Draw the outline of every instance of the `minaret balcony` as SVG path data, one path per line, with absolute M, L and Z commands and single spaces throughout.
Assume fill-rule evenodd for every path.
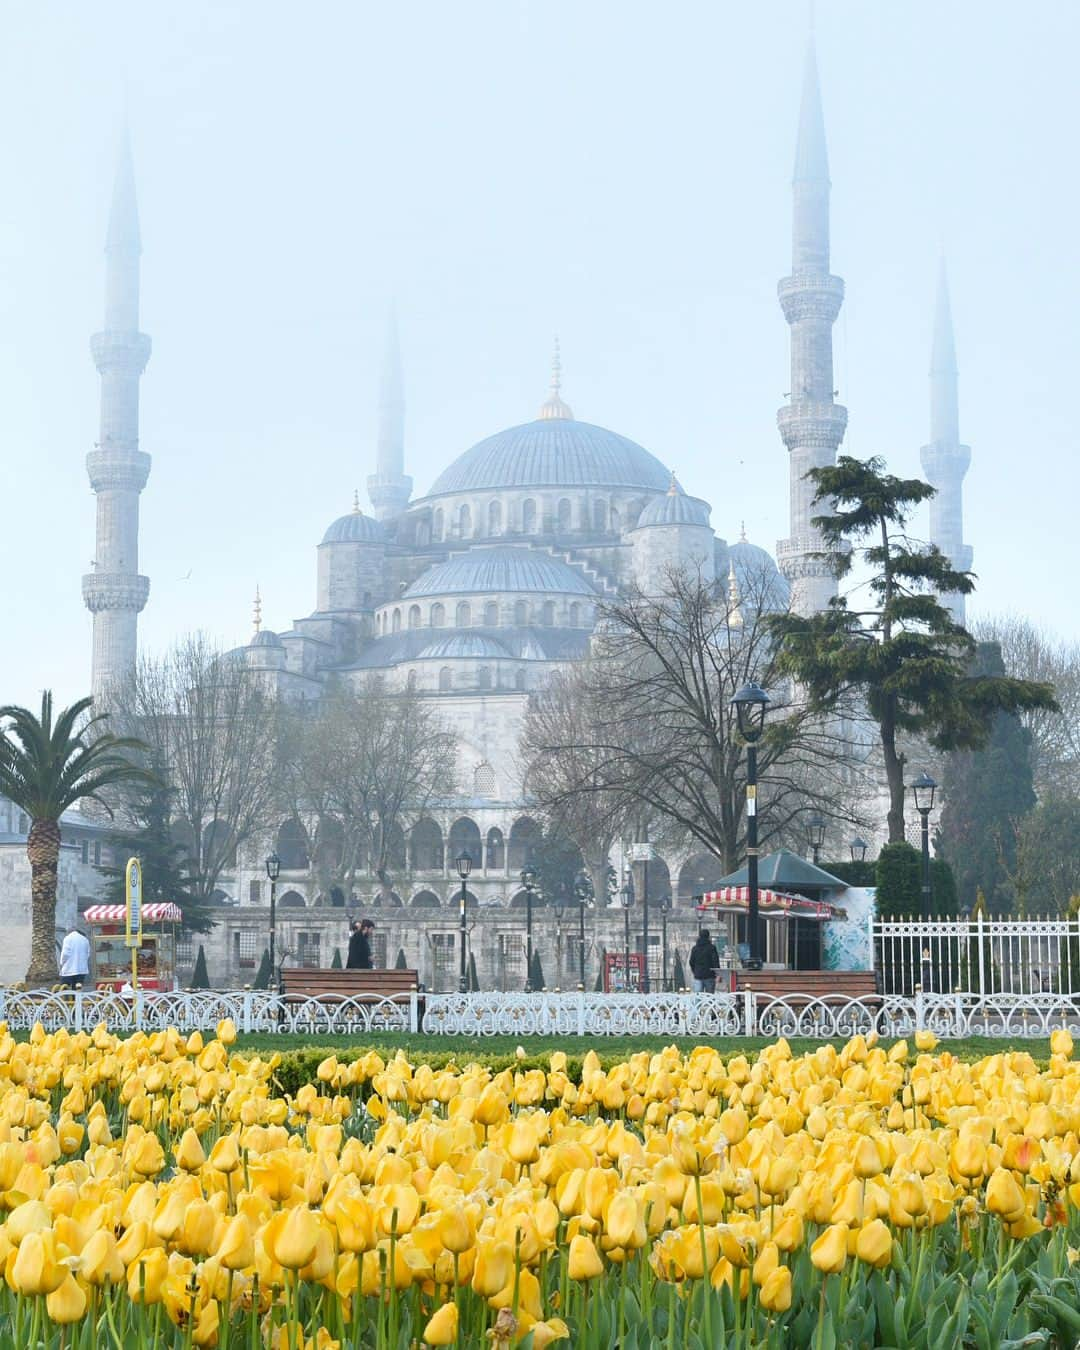
M 150 356 L 152 344 L 149 336 L 138 332 L 125 332 L 105 331 L 92 335 L 90 342 L 91 354 L 99 373 L 103 375 L 116 372 L 142 375 Z
M 809 271 L 801 272 L 782 278 L 778 284 L 778 298 L 786 320 L 790 324 L 809 319 L 818 319 L 833 323 L 838 315 L 844 298 L 844 283 L 842 278 L 822 272 Z
M 971 450 L 969 446 L 956 442 L 944 442 L 938 441 L 922 446 L 920 453 L 920 457 L 923 470 L 930 482 L 936 487 L 942 486 L 949 480 L 959 481 L 966 474 L 971 462 Z
M 151 455 L 126 445 L 107 444 L 99 446 L 87 454 L 86 465 L 93 492 L 124 490 L 139 492 L 145 487 L 151 467 Z
M 82 591 L 85 605 L 93 613 L 115 610 L 131 610 L 138 612 L 144 608 L 148 598 L 150 585 L 148 577 L 131 573 L 112 573 L 99 571 L 82 576 Z
M 788 451 L 805 448 L 834 449 L 842 442 L 847 422 L 847 409 L 841 404 L 804 401 L 799 400 L 779 409 L 777 415 L 778 428 Z

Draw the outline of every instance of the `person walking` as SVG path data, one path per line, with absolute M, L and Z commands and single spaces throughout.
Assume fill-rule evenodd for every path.
M 373 964 L 370 938 L 375 926 L 371 920 L 366 919 L 362 921 L 353 921 L 349 942 L 346 969 L 373 969 Z
M 716 972 L 719 965 L 719 953 L 707 929 L 702 928 L 691 951 L 689 960 L 694 992 L 714 993 L 716 984 Z
M 65 985 L 70 988 L 88 984 L 90 947 L 87 937 L 74 925 L 66 935 L 61 946 L 59 973 Z

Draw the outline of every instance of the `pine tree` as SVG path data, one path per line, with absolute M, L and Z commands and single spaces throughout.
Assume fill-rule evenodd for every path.
M 466 984 L 468 992 L 478 992 L 480 987 L 475 957 L 475 953 L 470 951 L 468 963 Z
M 1017 870 L 1017 826 L 1035 806 L 1031 737 L 1014 714 L 1002 712 L 993 716 L 987 744 L 980 750 L 954 753 L 946 758 L 943 779 L 944 802 L 937 839 L 937 849 L 949 862 L 955 875 L 960 908 L 970 912 L 980 888 L 988 898 L 991 908 L 1000 912 L 1008 907 L 1010 900 L 1009 876 Z M 998 643 L 979 643 L 972 665 L 973 675 L 1004 676 L 1005 668 Z
M 921 910 L 922 864 L 920 853 L 909 843 L 902 841 L 885 845 L 882 849 L 876 865 L 876 913 L 879 918 L 907 918 L 919 915 Z
M 331 963 L 331 969 L 339 970 L 342 969 L 342 959 L 340 949 L 335 947 L 333 957 Z
M 200 944 L 194 968 L 191 988 L 196 989 L 210 989 L 204 946 Z
M 399 947 L 395 963 L 395 969 L 402 970 L 406 970 L 409 968 L 405 952 L 403 948 Z
M 532 956 L 532 964 L 530 969 L 529 978 L 530 988 L 532 992 L 537 992 L 545 988 L 545 981 L 539 951 L 534 949 Z
M 676 951 L 673 964 L 672 977 L 673 986 L 676 991 L 684 990 L 688 987 L 686 979 L 685 972 L 680 953 Z
M 253 987 L 257 990 L 269 990 L 272 977 L 272 970 L 269 949 L 264 947 L 262 957 Z
M 1050 685 L 1003 677 L 973 674 L 970 667 L 976 643 L 937 597 L 942 594 L 968 594 L 975 588 L 970 574 L 956 571 L 941 550 L 911 540 L 905 529 L 912 508 L 935 494 L 930 484 L 885 473 L 883 460 L 841 456 L 836 465 L 811 469 L 808 474 L 816 488 L 815 502 L 831 512 L 812 518 L 831 550 L 828 555 L 838 579 L 848 575 L 856 561 L 870 569 L 869 585 L 855 594 L 868 594 L 867 609 L 851 609 L 845 596 L 834 599 L 826 611 L 807 616 L 790 613 L 773 616 L 769 624 L 780 645 L 779 666 L 805 689 L 811 709 L 824 713 L 839 712 L 853 695 L 860 700 L 877 726 L 889 794 L 888 827 L 890 843 L 904 841 L 905 757 L 897 746 L 900 735 L 923 736 L 938 751 L 977 750 L 987 743 L 995 713 L 1058 708 Z

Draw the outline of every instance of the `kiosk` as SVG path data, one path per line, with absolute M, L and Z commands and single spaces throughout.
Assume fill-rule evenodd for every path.
M 125 940 L 125 924 L 127 908 L 124 904 L 90 905 L 82 915 L 91 930 L 91 979 L 98 990 L 120 992 L 132 980 L 132 949 Z M 142 938 L 136 954 L 139 988 L 157 991 L 173 991 L 176 987 L 176 931 L 183 918 L 181 909 L 173 902 L 143 904 L 142 909 Z

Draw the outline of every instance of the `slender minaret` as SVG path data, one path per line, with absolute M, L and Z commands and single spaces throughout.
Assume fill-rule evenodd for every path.
M 930 442 L 921 448 L 921 462 L 928 481 L 936 488 L 936 495 L 930 499 L 930 540 L 945 554 L 956 570 L 969 571 L 973 560 L 973 549 L 963 541 L 962 483 L 971 461 L 971 450 L 959 440 L 958 376 L 946 265 L 942 258 L 939 272 L 930 371 Z M 963 624 L 965 619 L 965 596 L 954 593 L 941 597 L 956 622 Z
M 100 437 L 87 457 L 87 470 L 97 501 L 95 554 L 92 572 L 82 578 L 84 602 L 93 615 L 92 694 L 99 703 L 108 702 L 109 692 L 134 674 L 137 655 L 137 619 L 148 598 L 149 579 L 138 574 L 139 495 L 146 483 L 152 459 L 139 449 L 139 381 L 151 353 L 151 339 L 139 331 L 140 234 L 130 145 L 126 131 L 122 141 L 107 232 L 104 330 L 91 338 L 91 352 L 101 378 Z
M 405 510 L 411 495 L 413 482 L 404 472 L 404 398 L 396 310 L 392 308 L 389 315 L 380 394 L 376 473 L 368 477 L 368 491 L 377 519 L 383 520 L 396 516 Z
M 812 34 L 807 51 L 793 184 L 793 273 L 779 282 L 778 292 L 782 310 L 791 330 L 791 374 L 790 401 L 778 411 L 779 429 L 790 456 L 790 536 L 777 544 L 777 559 L 792 588 L 792 605 L 797 613 L 811 614 L 824 608 L 836 593 L 836 581 L 826 559 L 813 556 L 826 550 L 825 542 L 810 520 L 824 509 L 812 506 L 814 487 L 804 476 L 812 468 L 833 465 L 847 422 L 847 409 L 835 402 L 831 329 L 843 302 L 844 281 L 830 274 L 829 213 L 830 179 L 814 42 Z

